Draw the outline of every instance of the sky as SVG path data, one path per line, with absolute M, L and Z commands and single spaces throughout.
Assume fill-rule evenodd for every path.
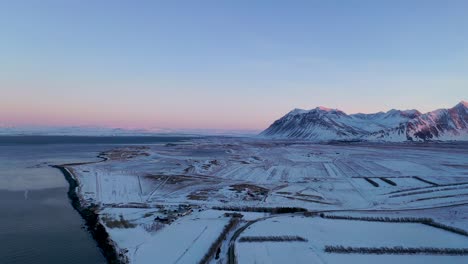
M 439 108 L 449 108 L 468 97 L 468 1 L 395 0 L 389 1 L 273 1 L 238 0 L 234 1 L 156 1 L 124 1 L 0 0 L 0 126 L 95 126 L 152 129 L 160 128 L 189 129 L 261 130 L 293 108 L 311 109 L 320 106 L 340 109 L 348 113 L 386 111 L 390 109 L 416 109 L 425 112 Z

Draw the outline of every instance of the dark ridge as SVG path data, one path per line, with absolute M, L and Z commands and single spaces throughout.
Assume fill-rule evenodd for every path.
M 375 187 L 379 187 L 379 184 L 371 179 L 366 177 L 364 179 Z
M 381 177 L 380 178 L 380 179 L 388 184 L 393 186 L 397 186 L 397 184 L 391 180 L 387 178 Z
M 431 185 L 438 186 L 438 184 L 430 181 L 428 180 L 423 179 L 417 176 L 412 177 L 420 181 Z

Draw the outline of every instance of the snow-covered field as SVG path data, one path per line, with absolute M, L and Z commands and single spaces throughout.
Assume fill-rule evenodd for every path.
M 79 182 L 78 192 L 85 206 L 98 205 L 101 220 L 116 246 L 130 263 L 148 263 L 156 260 L 160 263 L 198 263 L 214 244 L 221 250 L 209 258 L 212 263 L 231 263 L 237 259 L 241 263 L 301 262 L 314 263 L 342 263 L 343 259 L 363 263 L 382 261 L 407 263 L 432 262 L 462 263 L 468 256 L 398 255 L 368 255 L 323 253 L 323 246 L 327 244 L 342 244 L 346 246 L 401 246 L 450 248 L 468 248 L 468 237 L 421 224 L 409 223 L 376 223 L 323 219 L 315 217 L 304 217 L 300 211 L 318 212 L 331 211 L 377 215 L 433 218 L 441 223 L 468 230 L 467 204 L 468 200 L 468 143 L 422 144 L 344 144 L 330 145 L 301 142 L 244 139 L 211 138 L 194 140 L 189 143 L 130 147 L 112 150 L 104 154 L 107 161 L 68 168 Z M 306 235 L 309 242 L 284 242 L 240 243 L 235 241 L 246 234 L 258 232 L 272 235 L 284 231 L 286 235 Z M 224 214 L 233 208 L 244 215 L 225 233 L 224 228 L 238 215 Z M 295 207 L 280 217 L 276 214 L 281 207 Z M 227 252 L 235 244 L 235 257 Z M 220 238 L 223 242 L 216 244 Z M 251 225 L 244 230 L 246 224 Z
M 235 248 L 239 263 L 283 263 L 287 262 L 298 263 L 376 263 L 421 263 L 430 259 L 422 255 L 398 255 L 382 256 L 359 254 L 334 254 L 324 252 L 324 246 L 329 245 L 336 245 L 360 247 L 392 247 L 396 246 L 409 247 L 462 248 L 468 248 L 468 239 L 463 236 L 417 223 L 391 223 L 356 221 L 325 219 L 319 217 L 289 216 L 279 216 L 260 221 L 247 228 L 240 237 L 246 236 L 255 237 L 282 236 L 297 236 L 305 238 L 308 242 L 257 242 L 251 243 L 237 242 Z M 440 256 L 436 258 L 438 262 L 455 263 L 466 263 L 467 256 Z
M 166 227 L 159 230 L 151 231 L 150 226 L 154 221 L 154 217 L 150 216 L 147 222 L 136 218 L 134 222 L 142 221 L 134 227 L 126 228 L 108 228 L 108 232 L 120 248 L 127 248 L 129 259 L 134 263 L 155 263 L 155 259 L 159 263 L 193 263 L 193 261 L 199 261 L 219 235 L 225 225 L 227 225 L 229 218 L 225 217 L 219 212 L 203 213 L 194 213 L 188 216 L 178 219 Z M 128 209 L 124 209 L 123 217 L 128 220 L 131 219 L 131 214 L 138 213 L 139 209 L 133 209 L 134 212 L 127 212 Z M 122 209 L 111 209 L 115 214 L 115 210 L 122 211 Z

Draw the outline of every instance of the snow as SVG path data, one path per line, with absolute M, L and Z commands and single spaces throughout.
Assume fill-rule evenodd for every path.
M 193 263 L 201 260 L 203 256 L 222 231 L 223 227 L 227 224 L 228 219 L 191 219 L 181 219 L 160 231 L 149 239 L 137 249 L 133 258 L 133 262 L 138 263 L 154 263 L 156 261 L 162 263 Z
M 426 166 L 412 161 L 404 160 L 383 160 L 381 161 L 377 161 L 376 163 L 388 168 L 398 168 L 398 171 L 404 174 L 409 175 L 426 175 L 430 176 L 433 172 L 433 170 Z
M 163 146 L 153 146 L 150 155 L 126 161 L 110 161 L 72 167 L 80 185 L 80 192 L 84 201 L 105 205 L 167 203 L 182 203 L 189 202 L 195 204 L 224 206 L 228 203 L 240 206 L 256 206 L 263 203 L 263 206 L 297 206 L 313 209 L 327 207 L 365 208 L 371 203 L 378 207 L 394 199 L 385 194 L 407 188 L 424 188 L 432 185 L 416 179 L 416 176 L 440 184 L 455 184 L 463 181 L 468 169 L 465 162 L 468 158 L 468 153 L 453 152 L 453 148 L 429 148 L 407 147 L 403 149 L 396 147 L 381 148 L 374 146 L 342 146 L 298 144 L 285 147 L 272 145 L 257 147 L 254 141 L 227 147 L 225 143 L 210 142 L 193 145 L 187 144 L 170 148 Z M 416 200 L 424 197 L 416 195 L 412 195 L 402 198 L 397 206 L 403 208 Z M 380 184 L 378 188 L 374 187 L 362 178 L 369 177 Z M 233 186 L 246 183 L 252 186 L 242 190 L 235 190 Z M 396 187 L 384 182 L 378 177 L 386 177 L 396 183 Z M 257 189 L 261 187 L 270 190 L 268 198 Z M 453 198 L 453 202 L 464 201 L 463 196 Z M 431 203 L 442 202 L 437 199 Z M 218 151 L 225 148 L 230 151 Z
M 237 208 L 243 216 L 239 227 L 254 221 L 258 221 L 240 235 L 263 235 L 307 235 L 310 242 L 266 243 L 235 243 L 240 263 L 251 263 L 251 259 L 262 263 L 293 261 L 298 263 L 325 259 L 331 264 L 347 258 L 369 263 L 373 261 L 406 261 L 404 257 L 398 256 L 323 255 L 321 251 L 325 242 L 348 243 L 365 246 L 398 244 L 428 246 L 438 242 L 437 247 L 463 246 L 467 243 L 444 231 L 414 224 L 395 225 L 378 223 L 341 222 L 309 217 L 278 216 L 271 213 L 241 211 L 246 208 L 300 207 L 312 211 L 339 211 L 345 214 L 352 213 L 421 216 L 433 218 L 445 224 L 467 229 L 467 207 L 459 206 L 468 202 L 468 155 L 466 143 L 434 144 L 350 144 L 329 145 L 306 142 L 276 141 L 251 139 L 208 138 L 172 146 L 154 145 L 140 150 L 135 146 L 110 152 L 108 161 L 69 167 L 79 184 L 78 193 L 84 205 L 99 205 L 101 221 L 109 226 L 109 219 L 124 219 L 130 223 L 130 228 L 108 227 L 110 238 L 132 263 L 147 263 L 151 261 L 188 263 L 200 260 L 232 216 L 224 216 L 226 208 Z M 232 230 L 223 242 L 221 263 L 225 263 L 229 238 L 234 234 Z M 460 257 L 438 256 L 433 259 L 459 264 Z M 171 219 L 170 223 L 158 224 L 157 217 Z M 412 257 L 415 263 L 427 260 L 427 256 Z M 143 154 L 123 159 L 135 150 Z M 380 186 L 374 187 L 365 178 L 375 181 Z M 346 226 L 360 231 L 345 231 Z M 395 185 L 388 184 L 382 178 L 393 181 Z M 378 239 L 379 235 L 390 239 Z M 430 242 L 432 236 L 438 237 Z
M 240 263 L 283 263 L 287 262 L 298 263 L 338 263 L 360 261 L 359 263 L 373 263 L 377 262 L 390 263 L 394 261 L 405 263 L 439 263 L 435 260 L 446 261 L 452 263 L 464 263 L 466 256 L 436 256 L 435 258 L 422 255 L 393 256 L 389 255 L 377 256 L 371 255 L 337 254 L 324 252 L 325 245 L 338 245 L 358 247 L 392 247 L 396 246 L 411 247 L 468 248 L 468 239 L 463 236 L 417 223 L 389 223 L 339 220 L 323 219 L 318 217 L 280 216 L 260 221 L 252 225 L 243 232 L 242 236 L 299 236 L 305 238 L 309 242 L 266 242 L 246 243 L 236 242 L 236 254 Z
M 292 115 L 307 113 L 309 111 L 307 110 L 302 109 L 296 108 L 294 109 L 287 114 Z
M 280 139 L 305 139 L 319 142 L 337 140 L 359 140 L 378 141 L 399 142 L 411 140 L 418 141 L 433 140 L 454 141 L 468 141 L 468 125 L 467 121 L 468 109 L 463 101 L 451 109 L 440 109 L 423 114 L 416 110 L 397 110 L 393 109 L 387 112 L 380 112 L 372 114 L 354 114 L 348 115 L 337 109 L 332 109 L 324 107 L 320 107 L 310 110 L 295 109 L 276 121 L 259 135 L 261 137 Z
M 102 212 L 103 215 L 110 216 L 122 215 L 125 219 L 137 224 L 134 228 L 106 228 L 118 248 L 128 250 L 127 255 L 131 263 L 153 263 L 156 261 L 162 263 L 191 263 L 200 261 L 211 245 L 217 238 L 230 219 L 222 216 L 223 212 L 210 210 L 200 213 L 195 213 L 180 218 L 171 224 L 155 232 L 149 232 L 143 228 L 145 224 L 149 224 L 153 222 L 154 215 L 150 217 L 144 217 L 144 213 L 154 212 L 154 210 L 129 208 L 111 208 Z

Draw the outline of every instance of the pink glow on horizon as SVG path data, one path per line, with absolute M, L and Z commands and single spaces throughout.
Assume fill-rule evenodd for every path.
M 415 108 L 422 112 L 451 107 L 459 102 L 452 102 L 438 107 L 434 107 L 424 101 L 416 102 L 409 100 L 394 106 L 395 102 L 382 102 L 365 98 L 352 101 L 342 98 L 315 98 L 311 103 L 308 97 L 303 96 L 285 99 L 281 97 L 274 97 L 264 100 L 244 94 L 217 92 L 217 94 L 187 90 L 183 92 L 167 91 L 167 94 L 157 91 L 149 90 L 142 96 L 127 87 L 113 91 L 99 91 L 94 88 L 80 89 L 80 87 L 66 86 L 70 88 L 63 91 L 58 88 L 64 84 L 54 86 L 51 84 L 38 86 L 26 83 L 12 83 L 7 86 L 15 87 L 6 92 L 9 98 L 3 97 L 0 106 L 0 125 L 15 126 L 85 126 L 134 129 L 211 129 L 234 130 L 262 130 L 294 108 L 312 109 L 320 105 L 333 109 L 339 109 L 348 114 L 359 113 L 372 113 L 382 111 L 387 111 L 393 108 L 403 110 Z
M 209 115 L 199 114 L 195 113 L 191 115 L 183 111 L 179 112 L 163 114 L 139 113 L 130 113 L 123 111 L 114 111 L 111 109 L 101 109 L 98 111 L 88 108 L 76 108 L 60 110 L 52 107 L 34 107 L 29 104 L 29 108 L 20 108 L 16 107 L 10 108 L 0 107 L 0 125 L 23 126 L 86 126 L 116 128 L 133 129 L 202 129 L 245 130 L 261 130 L 266 128 L 274 121 L 289 111 L 283 111 L 279 110 L 269 113 L 262 112 L 258 114 L 242 116 L 242 114 L 228 116 L 228 113 L 213 113 Z M 372 111 L 364 111 L 359 107 L 348 109 L 352 111 L 343 110 L 346 114 L 359 113 L 368 113 Z
M 13 109 L 10 110 L 0 109 L 0 125 L 19 126 L 85 126 L 132 129 L 155 129 L 159 128 L 170 129 L 214 129 L 235 130 L 239 129 L 252 130 L 261 130 L 270 124 L 265 120 L 249 118 L 244 119 L 234 117 L 229 120 L 223 120 L 217 121 L 215 116 L 190 116 L 185 117 L 177 116 L 166 116 L 146 114 L 147 115 L 138 115 L 121 113 L 115 114 L 102 112 L 82 111 L 57 111 L 53 109 L 23 109 L 19 110 Z

